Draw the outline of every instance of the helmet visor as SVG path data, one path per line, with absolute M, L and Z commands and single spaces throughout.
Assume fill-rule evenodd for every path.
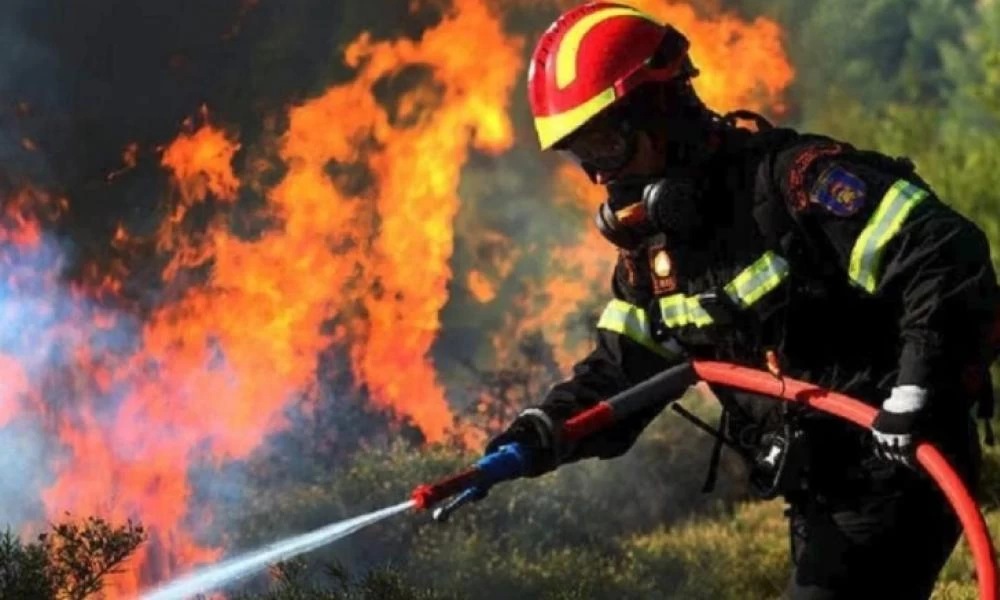
M 556 149 L 589 172 L 613 173 L 622 169 L 632 160 L 636 149 L 635 132 L 624 123 L 617 127 L 610 126 L 605 122 L 595 126 L 585 127 L 571 136 Z

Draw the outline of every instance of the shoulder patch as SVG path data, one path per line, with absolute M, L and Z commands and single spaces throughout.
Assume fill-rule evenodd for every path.
M 834 164 L 829 166 L 819 175 L 810 192 L 809 198 L 812 203 L 820 205 L 831 213 L 840 216 L 849 216 L 854 214 L 864 205 L 866 198 L 866 186 L 864 181 L 841 166 Z
M 844 145 L 837 143 L 819 143 L 809 145 L 796 155 L 788 168 L 787 175 L 787 187 L 793 208 L 800 211 L 806 209 L 809 204 L 808 192 L 806 185 L 810 169 L 818 159 L 834 156 L 843 153 Z

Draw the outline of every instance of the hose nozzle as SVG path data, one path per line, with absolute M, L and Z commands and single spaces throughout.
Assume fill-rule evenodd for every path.
M 452 476 L 431 484 L 418 485 L 410 495 L 418 511 L 429 509 L 446 499 L 461 493 L 446 509 L 443 515 L 446 520 L 448 514 L 469 501 L 482 498 L 494 484 L 520 477 L 526 472 L 528 461 L 527 451 L 520 444 L 512 443 L 500 447 L 497 451 L 482 458 L 472 467 Z

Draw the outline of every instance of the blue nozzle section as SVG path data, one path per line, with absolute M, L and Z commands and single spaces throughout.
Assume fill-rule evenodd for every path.
M 497 451 L 485 456 L 478 461 L 475 466 L 482 473 L 482 480 L 479 485 L 487 487 L 499 482 L 518 478 L 524 475 L 528 467 L 528 452 L 526 448 L 517 442 L 501 446 Z
M 434 521 L 445 523 L 451 514 L 463 506 L 471 502 L 476 502 L 486 497 L 493 485 L 503 481 L 519 478 L 527 471 L 528 459 L 528 450 L 517 442 L 502 446 L 494 452 L 483 457 L 470 469 L 446 481 L 444 486 L 439 484 L 438 489 L 443 487 L 445 491 L 436 496 L 433 486 L 422 486 L 414 492 L 414 499 L 427 505 L 457 493 L 450 501 L 435 510 L 433 514 Z M 455 490 L 449 487 L 456 484 L 463 486 Z

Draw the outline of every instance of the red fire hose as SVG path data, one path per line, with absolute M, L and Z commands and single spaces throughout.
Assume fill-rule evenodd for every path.
M 877 412 L 875 408 L 850 397 L 830 391 L 802 381 L 775 376 L 767 372 L 719 362 L 695 361 L 691 364 L 698 376 L 704 381 L 799 403 L 845 419 L 865 428 L 871 428 Z M 942 490 L 955 510 L 961 522 L 975 562 L 978 579 L 979 596 L 981 600 L 998 600 L 996 556 L 986 524 L 976 503 L 958 476 L 938 450 L 928 443 L 920 443 L 916 451 L 916 459 Z
M 563 424 L 561 434 L 565 440 L 580 440 L 637 411 L 671 398 L 678 398 L 692 385 L 700 381 L 794 402 L 837 416 L 870 430 L 877 414 L 876 409 L 853 398 L 801 381 L 768 372 L 720 362 L 694 361 L 682 363 L 665 370 L 642 382 L 577 414 Z M 954 509 L 963 527 L 976 567 L 980 600 L 998 600 L 996 556 L 985 521 L 974 499 L 942 454 L 928 442 L 917 445 L 916 459 L 943 492 Z M 474 466 L 456 475 L 432 484 L 418 486 L 411 495 L 418 509 L 426 509 L 454 495 L 459 494 L 448 506 L 441 510 L 442 519 L 464 503 L 483 496 L 486 489 L 499 482 L 520 477 L 523 472 L 525 458 L 519 444 L 512 443 L 483 458 Z

